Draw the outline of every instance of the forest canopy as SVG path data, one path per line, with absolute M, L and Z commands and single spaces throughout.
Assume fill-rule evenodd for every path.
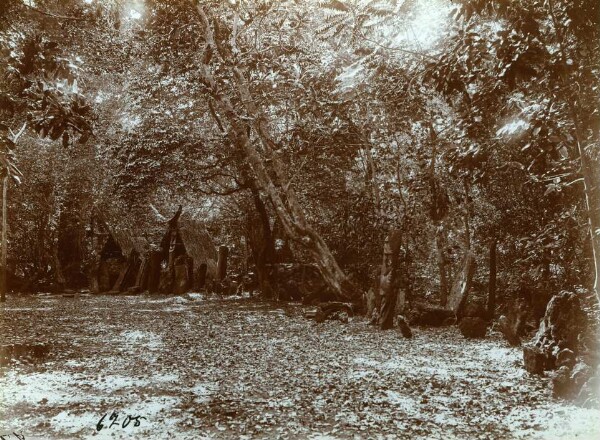
M 188 224 L 200 224 L 203 247 L 228 246 L 231 274 L 255 274 L 264 296 L 283 299 L 290 297 L 290 284 L 273 278 L 273 266 L 286 263 L 311 266 L 330 297 L 354 301 L 377 287 L 386 236 L 399 231 L 406 301 L 444 304 L 469 255 L 477 262 L 471 286 L 475 297 L 486 295 L 492 275 L 489 258 L 494 254 L 494 288 L 498 293 L 493 307 L 506 308 L 517 298 L 526 297 L 540 318 L 550 297 L 563 290 L 597 293 L 600 269 L 599 2 L 552 0 L 426 2 L 411 0 L 301 1 L 7 0 L 0 6 L 0 126 L 2 167 L 7 195 L 7 263 L 9 291 L 92 288 L 109 234 L 118 247 L 136 251 L 141 258 L 159 244 L 167 222 L 182 205 Z M 181 236 L 181 245 L 201 243 Z M 315 293 L 300 285 L 301 297 Z M 115 254 L 126 261 L 129 253 Z

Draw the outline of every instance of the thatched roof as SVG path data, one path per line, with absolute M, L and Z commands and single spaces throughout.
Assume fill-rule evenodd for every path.
M 108 230 L 114 239 L 121 248 L 124 255 L 129 255 L 133 250 L 137 251 L 140 255 L 145 255 L 151 250 L 160 246 L 161 239 L 165 232 L 167 227 L 167 221 L 150 208 L 146 209 L 141 209 L 119 210 L 116 206 L 109 204 L 104 204 L 101 206 L 97 206 L 95 212 L 96 217 Z
M 208 267 L 208 273 L 216 273 L 218 253 L 214 241 L 208 232 L 203 221 L 197 219 L 184 211 L 180 217 L 178 223 L 178 227 L 180 235 L 184 243 L 188 255 L 193 258 L 196 265 L 206 263 Z
M 96 216 L 106 227 L 120 247 L 125 256 L 129 255 L 133 249 L 142 256 L 153 250 L 159 250 L 163 238 L 168 231 L 170 221 L 158 213 L 156 209 L 150 206 L 145 209 L 138 209 L 120 212 L 113 206 L 105 205 L 96 209 Z M 178 229 L 188 255 L 193 258 L 196 266 L 207 263 L 209 273 L 216 273 L 217 251 L 214 241 L 208 232 L 203 221 L 194 217 L 184 210 L 177 223 Z

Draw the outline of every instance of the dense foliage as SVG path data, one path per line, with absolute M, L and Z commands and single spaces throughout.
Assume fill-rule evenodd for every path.
M 490 244 L 498 243 L 498 289 L 503 307 L 523 292 L 543 303 L 561 289 L 592 288 L 597 273 L 600 245 L 598 2 L 550 0 L 432 2 L 402 1 L 310 2 L 252 0 L 248 2 L 188 1 L 102 2 L 98 0 L 25 2 L 11 0 L 0 9 L 1 88 L 3 165 L 8 151 L 19 161 L 23 182 L 9 194 L 9 266 L 15 277 L 13 289 L 56 285 L 84 287 L 93 262 L 89 233 L 94 211 L 108 206 L 111 214 L 133 218 L 148 214 L 148 206 L 168 218 L 179 204 L 203 217 L 217 241 L 230 246 L 236 270 L 278 261 L 273 255 L 259 264 L 254 220 L 262 221 L 267 247 L 289 247 L 298 262 L 316 262 L 321 271 L 329 251 L 357 290 L 364 293 L 375 283 L 385 237 L 390 229 L 402 230 L 411 300 L 443 301 L 465 254 L 472 251 L 478 261 L 475 287 L 481 294 L 487 288 Z M 9 129 L 18 130 L 25 121 L 28 129 L 17 145 L 10 144 Z M 337 271 L 323 275 L 335 285 Z

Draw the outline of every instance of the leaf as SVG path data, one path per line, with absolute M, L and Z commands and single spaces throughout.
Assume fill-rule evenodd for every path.
M 322 5 L 324 7 L 330 9 L 338 10 L 339 11 L 346 12 L 350 10 L 347 5 L 342 2 L 338 0 L 331 0 L 331 1 Z
M 51 140 L 55 141 L 56 140 L 60 137 L 63 132 L 63 128 L 61 126 L 57 125 L 53 125 L 50 130 L 49 135 L 51 139 Z
M 91 134 L 91 132 L 87 130 L 79 137 L 78 142 L 81 144 L 85 144 L 88 140 Z

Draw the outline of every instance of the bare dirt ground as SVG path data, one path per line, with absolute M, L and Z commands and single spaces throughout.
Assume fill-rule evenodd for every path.
M 600 412 L 552 400 L 546 379 L 530 377 L 522 368 L 521 350 L 509 347 L 496 333 L 482 341 L 466 341 L 454 328 L 414 330 L 414 339 L 405 340 L 395 331 L 380 332 L 358 317 L 347 324 L 328 322 L 318 325 L 302 316 L 302 306 L 261 303 L 246 299 L 228 300 L 205 299 L 196 293 L 180 297 L 150 296 L 81 296 L 73 299 L 54 295 L 11 297 L 0 308 L 1 344 L 50 342 L 50 353 L 44 359 L 30 360 L 23 356 L 0 367 L 0 435 L 23 435 L 26 439 L 127 438 L 193 439 L 216 438 L 297 438 L 320 439 L 370 438 L 411 439 L 594 439 L 600 438 Z

